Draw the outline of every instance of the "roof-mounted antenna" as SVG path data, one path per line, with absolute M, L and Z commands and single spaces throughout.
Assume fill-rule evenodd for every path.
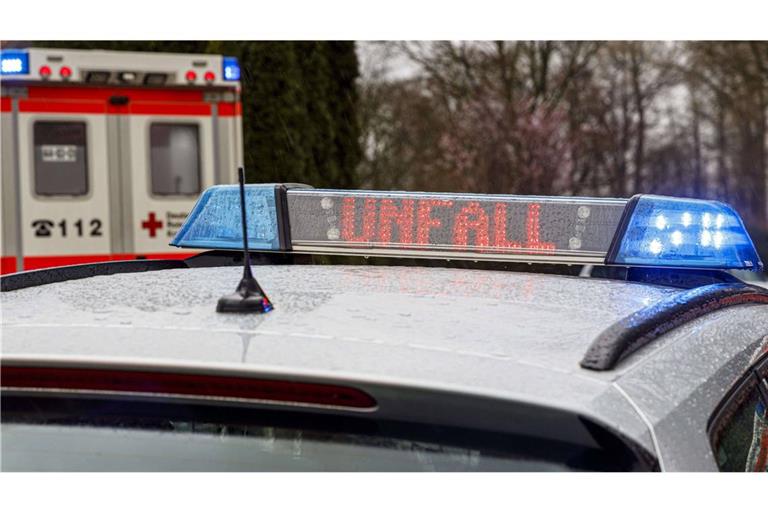
M 240 166 L 238 170 L 239 178 L 240 202 L 243 233 L 244 267 L 243 277 L 234 293 L 225 295 L 219 299 L 217 306 L 217 312 L 246 313 L 266 313 L 272 310 L 273 306 L 252 274 L 248 245 L 248 240 L 245 197 L 245 181 L 244 168 Z

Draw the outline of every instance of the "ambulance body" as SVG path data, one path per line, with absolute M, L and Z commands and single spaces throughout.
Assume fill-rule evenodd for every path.
M 170 251 L 168 245 L 202 190 L 214 184 L 235 182 L 235 168 L 243 162 L 239 70 L 236 59 L 214 55 L 172 54 L 31 48 L 2 51 L 1 145 L 2 149 L 0 196 L 2 200 L 2 274 L 47 267 L 101 261 L 148 258 L 184 258 L 191 254 Z

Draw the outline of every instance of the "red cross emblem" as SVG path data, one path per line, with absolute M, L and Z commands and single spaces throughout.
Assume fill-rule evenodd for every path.
M 154 212 L 150 212 L 147 220 L 143 221 L 141 225 L 143 229 L 148 229 L 150 237 L 155 238 L 156 236 L 156 231 L 163 227 L 163 222 L 158 220 Z

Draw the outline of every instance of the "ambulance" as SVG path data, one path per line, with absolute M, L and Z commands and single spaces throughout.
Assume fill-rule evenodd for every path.
M 32 48 L 1 51 L 1 128 L 2 274 L 49 267 L 114 260 L 188 257 L 192 252 L 181 253 L 168 247 L 201 192 L 213 184 L 236 182 L 235 170 L 243 162 L 240 69 L 236 58 L 217 55 L 180 54 Z

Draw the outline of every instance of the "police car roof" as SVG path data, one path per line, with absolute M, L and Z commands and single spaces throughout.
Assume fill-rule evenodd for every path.
M 73 356 L 198 362 L 205 364 L 260 364 L 362 373 L 402 378 L 426 378 L 451 381 L 476 372 L 474 364 L 481 360 L 507 368 L 511 365 L 530 366 L 538 370 L 580 373 L 578 361 L 599 332 L 620 318 L 681 290 L 616 281 L 509 272 L 408 267 L 300 266 L 255 266 L 257 277 L 277 309 L 265 316 L 216 314 L 213 305 L 238 279 L 241 268 L 229 267 L 174 270 L 87 278 L 4 293 L 3 327 L 9 335 L 4 344 L 4 354 L 66 354 Z M 240 335 L 253 335 L 245 354 Z M 434 358 L 443 359 L 441 364 L 429 365 Z
M 3 357 L 60 358 L 83 360 L 245 369 L 279 368 L 290 373 L 326 373 L 445 386 L 465 386 L 500 393 L 563 394 L 563 388 L 546 384 L 546 379 L 586 382 L 611 381 L 661 344 L 637 354 L 611 372 L 601 373 L 581 369 L 578 363 L 591 343 L 606 327 L 635 311 L 683 291 L 679 289 L 618 281 L 498 271 L 433 268 L 352 266 L 264 266 L 256 267 L 256 275 L 277 307 L 268 315 L 229 315 L 216 313 L 212 305 L 239 278 L 240 267 L 182 269 L 87 278 L 3 293 Z
M 498 271 L 410 267 L 258 265 L 256 275 L 270 300 L 256 292 L 260 286 L 246 274 L 234 297 L 230 289 L 240 276 L 241 268 L 170 268 L 169 261 L 130 272 L 162 268 L 151 272 L 86 277 L 92 269 L 63 269 L 58 276 L 24 275 L 3 280 L 3 291 L 47 280 L 51 284 L 4 292 L 3 365 L 27 367 L 27 376 L 48 366 L 96 366 L 107 381 L 114 378 L 102 369 L 151 370 L 197 375 L 225 375 L 351 386 L 370 394 L 373 414 L 417 421 L 445 420 L 474 428 L 540 433 L 540 426 L 527 413 L 537 409 L 559 425 L 546 434 L 581 442 L 590 429 L 581 419 L 597 421 L 638 442 L 661 459 L 660 445 L 712 463 L 705 436 L 678 439 L 679 431 L 668 427 L 682 421 L 704 425 L 722 389 L 726 389 L 765 334 L 767 294 L 730 279 L 721 269 L 761 268 L 761 262 L 738 214 L 724 203 L 638 195 L 628 201 L 507 196 L 429 197 L 422 193 L 383 193 L 312 190 L 276 185 L 244 187 L 244 172 L 240 168 L 240 189 L 213 186 L 202 195 L 173 242 L 176 246 L 248 251 L 248 246 L 292 261 L 292 253 L 481 259 L 517 262 L 574 262 L 629 266 L 626 277 L 641 283 Z M 217 305 L 249 304 L 267 315 L 216 313 L 213 304 L 224 295 Z M 675 283 L 678 275 L 685 275 L 687 291 L 649 283 Z M 59 385 L 73 371 L 53 369 Z M 438 218 L 429 213 L 434 205 L 445 207 Z M 392 241 L 392 223 L 398 224 L 398 241 Z M 665 433 L 658 442 L 654 434 L 656 425 Z
M 598 372 L 582 369 L 578 364 L 594 337 L 614 322 L 657 301 L 683 294 L 686 290 L 620 281 L 501 271 L 407 267 L 291 265 L 258 265 L 254 271 L 276 308 L 267 315 L 231 315 L 215 313 L 214 304 L 242 274 L 239 267 L 189 268 L 92 277 L 3 292 L 3 364 L 30 366 L 78 366 L 179 371 L 184 373 L 245 375 L 348 384 L 373 394 L 382 413 L 408 417 L 423 414 L 491 429 L 505 422 L 525 423 L 526 406 L 560 411 L 600 422 L 633 440 L 651 453 L 660 454 L 658 442 L 712 463 L 705 436 L 680 439 L 671 425 L 660 442 L 654 436 L 654 428 L 698 419 L 703 422 L 721 396 L 701 392 L 703 381 L 721 390 L 730 386 L 734 373 L 719 370 L 740 357 L 745 365 L 766 330 L 766 305 L 743 305 L 716 311 L 685 324 L 633 354 L 612 371 Z M 571 437 L 577 429 L 564 427 L 547 435 Z M 478 405 L 478 399 L 504 401 L 509 407 Z M 666 463 L 668 468 L 687 468 L 683 459 Z

